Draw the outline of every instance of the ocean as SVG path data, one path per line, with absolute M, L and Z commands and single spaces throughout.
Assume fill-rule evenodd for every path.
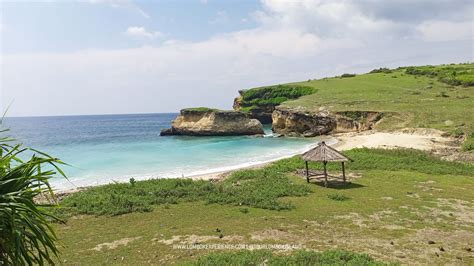
M 45 152 L 66 162 L 69 166 L 62 167 L 70 181 L 58 177 L 51 180 L 52 185 L 59 191 L 77 187 L 127 181 L 132 177 L 138 180 L 154 178 L 186 177 L 234 169 L 266 162 L 303 152 L 316 144 L 317 139 L 291 138 L 277 138 L 272 135 L 270 126 L 265 127 L 266 136 L 262 137 L 245 136 L 223 137 L 159 136 L 160 130 L 170 127 L 172 121 L 178 114 L 163 114 L 96 115 L 82 116 L 34 117 L 5 118 L 1 127 L 11 129 L 6 133 L 25 145 Z

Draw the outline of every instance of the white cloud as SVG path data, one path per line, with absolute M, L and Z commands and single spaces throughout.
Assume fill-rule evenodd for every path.
M 421 33 L 424 40 L 431 41 L 446 41 L 453 40 L 474 39 L 474 19 L 473 21 L 463 22 L 439 21 L 428 21 L 421 24 L 416 29 Z
M 231 108 L 232 100 L 238 89 L 335 75 L 347 72 L 361 72 L 380 67 L 395 67 L 403 65 L 432 64 L 473 61 L 472 40 L 472 31 L 464 14 L 465 8 L 459 7 L 459 16 L 455 16 L 456 11 L 437 12 L 442 8 L 433 3 L 433 18 L 419 7 L 420 18 L 411 13 L 407 15 L 400 11 L 398 15 L 387 13 L 382 4 L 377 7 L 366 4 L 372 0 L 358 1 L 275 1 L 265 0 L 261 11 L 254 14 L 254 18 L 260 23 L 256 28 L 223 34 L 198 42 L 188 42 L 180 40 L 168 40 L 156 46 L 117 50 L 87 50 L 69 53 L 22 55 L 6 55 L 1 62 L 4 75 L 2 86 L 4 90 L 3 101 L 8 102 L 15 98 L 15 103 L 11 109 L 10 115 L 34 115 L 145 112 L 169 112 L 192 106 L 208 106 L 222 108 Z M 147 30 L 143 27 L 136 26 L 127 28 L 126 34 L 137 38 L 152 39 L 160 37 L 160 33 Z M 45 100 L 56 104 L 44 105 Z
M 415 1 L 411 0 L 391 1 L 361 0 L 337 0 L 333 1 L 313 0 L 285 1 L 279 0 L 262 0 L 263 10 L 255 14 L 255 18 L 267 27 L 282 27 L 297 28 L 303 31 L 315 34 L 321 38 L 347 38 L 361 41 L 409 39 L 426 38 L 425 33 L 419 31 L 428 30 L 429 25 L 440 26 L 438 35 L 446 34 L 456 38 L 465 38 L 464 34 L 456 36 L 451 34 L 452 27 L 461 27 L 454 30 L 464 33 L 472 29 L 474 6 L 471 2 L 464 0 L 455 0 L 451 1 L 443 0 L 435 1 L 421 0 Z
M 155 39 L 163 36 L 164 35 L 160 32 L 156 31 L 147 31 L 144 27 L 132 26 L 131 26 L 127 28 L 127 29 L 124 33 L 128 36 L 135 38 L 151 39 Z

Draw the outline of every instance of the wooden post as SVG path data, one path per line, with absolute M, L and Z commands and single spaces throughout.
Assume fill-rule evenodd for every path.
M 308 165 L 308 161 L 305 161 L 306 169 L 306 175 L 307 183 L 311 182 L 309 180 L 309 172 Z
M 326 166 L 327 162 L 325 160 L 323 163 L 324 167 L 324 171 L 325 183 L 325 187 L 327 187 L 327 182 L 328 184 L 327 177 L 327 171 Z
M 343 161 L 342 163 L 342 168 L 343 182 L 345 183 L 346 182 L 345 171 L 345 165 Z

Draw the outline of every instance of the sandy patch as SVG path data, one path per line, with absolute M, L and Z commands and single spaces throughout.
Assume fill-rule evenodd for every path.
M 288 232 L 282 230 L 274 229 L 266 229 L 264 230 L 251 233 L 251 239 L 254 240 L 260 241 L 271 240 L 292 240 L 297 238 L 296 236 Z
M 452 147 L 452 138 L 444 137 L 442 132 L 440 131 L 429 129 L 406 129 L 401 131 L 391 132 L 381 132 L 371 131 L 352 133 L 337 134 L 336 137 L 339 142 L 334 146 L 341 150 L 347 150 L 355 148 L 361 148 L 365 147 L 370 148 L 410 148 L 422 150 L 431 150 Z
M 114 249 L 120 246 L 125 246 L 129 244 L 129 243 L 141 238 L 142 237 L 135 237 L 133 238 L 125 238 L 111 242 L 102 243 L 91 249 L 91 250 L 100 251 L 103 249 Z
M 175 235 L 173 236 L 169 239 L 163 239 L 159 240 L 155 239 L 152 240 L 157 240 L 157 242 L 168 245 L 179 244 L 197 244 L 207 242 L 212 240 L 227 241 L 241 241 L 245 238 L 243 236 L 235 235 L 230 235 L 226 236 L 224 235 L 221 239 L 219 236 L 215 235 L 196 235 L 192 234 L 194 235 Z

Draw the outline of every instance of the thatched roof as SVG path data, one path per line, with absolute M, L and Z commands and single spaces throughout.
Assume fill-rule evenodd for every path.
M 353 161 L 350 158 L 344 155 L 330 146 L 326 145 L 324 141 L 322 141 L 318 146 L 310 150 L 302 155 L 302 159 L 305 161 L 329 162 L 338 162 Z

